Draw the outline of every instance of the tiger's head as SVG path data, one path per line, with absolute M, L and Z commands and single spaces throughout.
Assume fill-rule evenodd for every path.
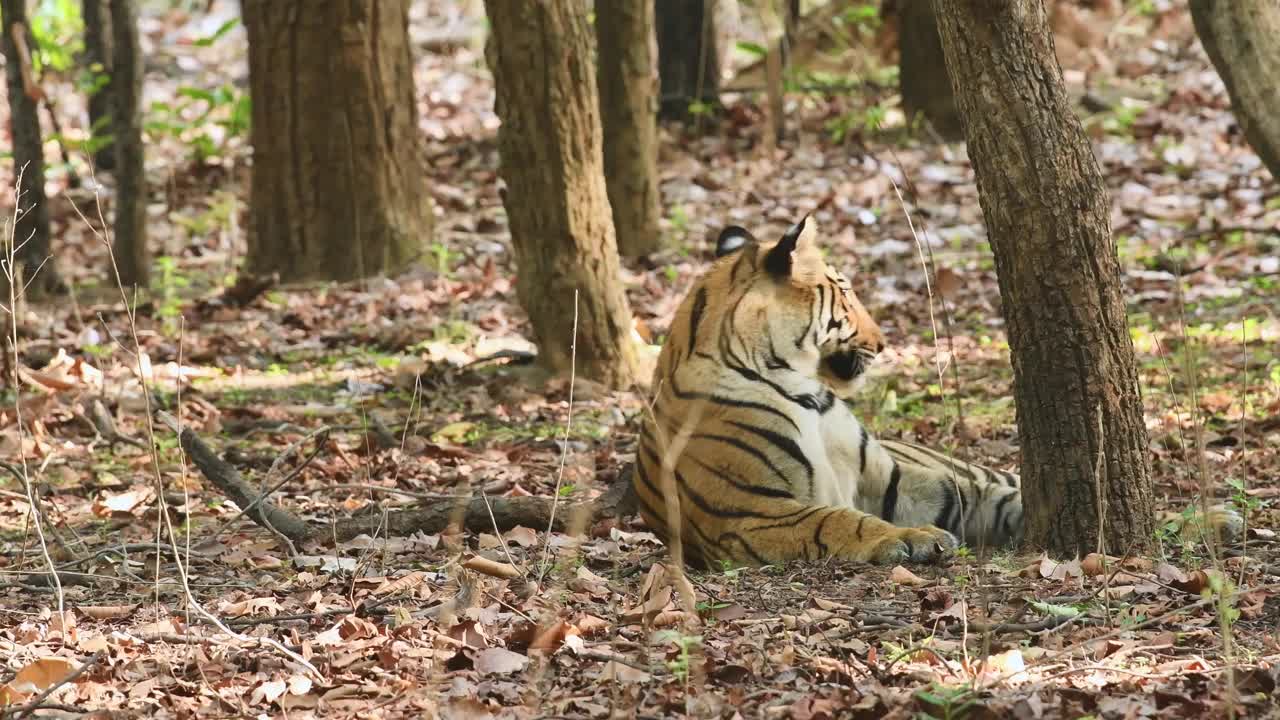
M 717 241 L 716 254 L 720 259 L 694 289 L 682 310 L 692 328 L 687 339 L 673 333 L 673 340 L 692 351 L 715 353 L 734 370 L 766 376 L 789 370 L 822 380 L 839 398 L 852 396 L 864 371 L 883 348 L 883 334 L 855 295 L 847 278 L 824 261 L 817 240 L 817 228 L 808 216 L 790 228 L 775 244 L 760 243 L 749 231 L 735 225 L 722 230 Z

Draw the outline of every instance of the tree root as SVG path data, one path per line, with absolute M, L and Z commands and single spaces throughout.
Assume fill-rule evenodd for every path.
M 433 534 L 454 527 L 473 533 L 503 531 L 519 526 L 542 530 L 550 526 L 555 530 L 575 534 L 582 533 L 600 519 L 624 516 L 636 512 L 636 499 L 630 483 L 630 467 L 601 495 L 592 501 L 571 503 L 547 497 L 469 497 L 443 496 L 429 504 L 380 513 L 371 513 L 341 520 L 332 525 L 313 524 L 274 504 L 240 475 L 236 468 L 223 460 L 189 428 L 179 426 L 171 416 L 162 412 L 158 414 L 160 421 L 178 434 L 180 446 L 197 469 L 227 498 L 241 508 L 248 508 L 246 515 L 260 526 L 280 534 L 295 544 L 328 539 L 342 542 L 361 535 L 405 536 L 418 532 Z

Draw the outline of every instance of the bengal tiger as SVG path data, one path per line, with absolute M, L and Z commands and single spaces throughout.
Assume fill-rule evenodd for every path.
M 695 283 L 677 311 L 654 373 L 652 402 L 640 432 L 633 482 L 643 519 L 665 543 L 670 539 L 666 487 L 675 489 L 685 561 L 694 566 L 777 564 L 792 560 L 830 558 L 887 563 L 932 561 L 951 553 L 959 544 L 998 546 L 1017 542 L 1023 533 L 1023 504 L 1017 474 L 961 462 L 919 445 L 872 438 L 843 401 L 854 394 L 869 364 L 884 348 L 883 334 L 851 289 L 849 279 L 823 261 L 814 221 L 806 216 L 773 244 L 761 244 L 746 229 L 732 225 L 719 234 L 714 265 Z

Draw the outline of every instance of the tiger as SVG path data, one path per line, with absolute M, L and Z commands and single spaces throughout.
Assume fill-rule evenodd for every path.
M 845 403 L 860 387 L 870 364 L 884 349 L 884 334 L 854 293 L 847 277 L 824 261 L 813 219 L 807 215 L 771 244 L 760 243 L 745 227 L 728 226 L 718 236 L 713 264 L 693 285 L 677 311 L 654 370 L 651 400 L 641 425 L 632 480 L 641 517 L 663 542 L 670 544 L 671 511 L 677 513 L 685 563 L 695 567 L 758 566 L 827 558 L 885 564 L 933 562 L 953 554 L 961 541 L 972 547 L 1016 545 L 1023 537 L 1023 502 L 1018 474 L 952 459 L 922 445 L 872 437 Z

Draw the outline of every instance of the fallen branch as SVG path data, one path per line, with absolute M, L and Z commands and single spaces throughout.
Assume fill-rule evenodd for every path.
M 340 542 L 362 535 L 406 536 L 418 532 L 435 534 L 454 526 L 473 533 L 509 530 L 517 526 L 564 531 L 574 525 L 570 521 L 585 513 L 591 524 L 603 518 L 624 516 L 635 512 L 636 503 L 628 469 L 599 497 L 591 501 L 568 504 L 563 511 L 555 512 L 555 499 L 547 497 L 490 497 L 487 505 L 484 497 L 444 497 L 433 503 L 385 513 L 373 513 L 340 521 L 333 526 L 314 525 L 262 498 L 260 490 L 247 482 L 233 466 L 223 460 L 189 428 L 180 426 L 170 414 L 159 412 L 158 419 L 177 434 L 181 448 L 195 466 L 222 494 L 241 508 L 247 508 L 244 514 L 261 527 L 274 530 L 295 544 L 313 540 L 334 539 Z

